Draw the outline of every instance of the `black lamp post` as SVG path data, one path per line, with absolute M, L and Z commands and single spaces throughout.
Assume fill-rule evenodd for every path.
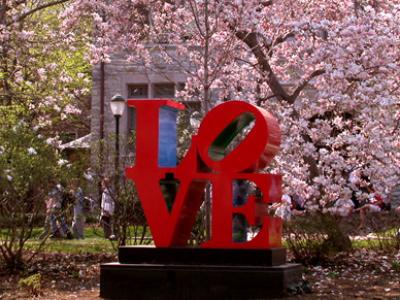
M 119 122 L 120 118 L 123 114 L 126 105 L 125 100 L 120 94 L 116 94 L 111 98 L 110 105 L 113 116 L 114 114 L 116 127 L 115 130 L 116 134 L 115 147 L 115 164 L 116 182 L 118 181 L 119 175 Z

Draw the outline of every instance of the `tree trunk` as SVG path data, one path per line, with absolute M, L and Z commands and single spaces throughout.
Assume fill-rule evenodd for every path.
M 325 230 L 327 234 L 327 238 L 324 242 L 322 246 L 325 253 L 335 253 L 345 251 L 350 251 L 352 248 L 352 244 L 349 235 L 345 232 L 336 218 L 330 215 L 321 215 L 321 220 Z

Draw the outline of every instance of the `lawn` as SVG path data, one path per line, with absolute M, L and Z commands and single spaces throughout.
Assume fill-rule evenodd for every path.
M 118 242 L 105 239 L 102 231 L 100 228 L 93 226 L 85 228 L 85 239 L 48 239 L 43 247 L 43 251 L 51 253 L 56 252 L 75 254 L 88 253 L 116 253 L 118 246 Z M 34 237 L 28 241 L 27 248 L 35 249 L 42 241 L 38 238 L 42 232 L 42 229 L 35 229 Z
M 48 253 L 56 253 L 79 254 L 90 253 L 94 254 L 98 253 L 113 254 L 117 253 L 118 246 L 118 242 L 105 239 L 101 228 L 95 225 L 85 227 L 85 239 L 47 239 L 43 246 L 42 251 Z M 35 228 L 32 234 L 32 238 L 28 240 L 26 249 L 31 250 L 35 250 L 43 241 L 39 238 L 43 232 L 43 228 Z M 152 239 L 150 233 L 146 233 L 146 240 Z M 0 233 L 2 236 L 6 235 L 6 231 L 2 230 Z M 138 235 L 140 235 L 142 231 L 138 231 Z
M 95 253 L 113 254 L 117 253 L 118 246 L 118 242 L 105 239 L 101 228 L 97 225 L 90 225 L 85 228 L 85 239 L 77 240 L 79 239 L 47 239 L 41 251 L 49 253 L 64 253 L 73 254 L 90 253 L 97 254 Z M 400 241 L 398 238 L 394 238 L 398 229 L 397 228 L 388 230 L 386 232 L 377 234 L 371 234 L 367 236 L 363 236 L 351 237 L 352 243 L 354 249 L 376 249 L 389 248 L 398 245 Z M 33 230 L 32 238 L 27 243 L 27 249 L 35 250 L 41 242 L 39 238 L 43 231 L 43 229 L 38 227 Z M 146 232 L 146 240 L 151 240 L 151 232 Z M 283 247 L 289 247 L 284 237 L 283 242 Z M 6 232 L 4 229 L 0 231 L 0 236 L 4 236 Z M 141 227 L 137 233 L 137 237 L 141 235 Z M 133 228 L 131 228 L 131 232 L 133 232 Z
M 85 228 L 85 239 L 80 240 L 76 239 L 69 240 L 67 239 L 48 239 L 43 247 L 43 252 L 54 253 L 67 253 L 71 254 L 90 253 L 104 253 L 113 254 L 117 252 L 118 246 L 117 241 L 112 241 L 105 239 L 101 228 L 93 225 Z M 394 237 L 393 230 L 378 234 L 371 234 L 367 236 L 352 237 L 352 244 L 354 249 L 376 249 L 389 248 L 399 244 L 399 240 Z M 40 228 L 35 228 L 33 232 L 33 237 L 28 242 L 27 249 L 35 249 L 41 241 L 38 237 L 40 236 L 43 230 Z M 150 233 L 146 233 L 146 240 L 152 239 Z M 283 243 L 284 247 L 288 247 L 288 246 L 284 238 Z M 137 235 L 141 235 L 140 231 Z

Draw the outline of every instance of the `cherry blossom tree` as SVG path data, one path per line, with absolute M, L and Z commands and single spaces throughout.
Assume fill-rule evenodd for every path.
M 72 176 L 72 169 L 56 149 L 64 128 L 73 128 L 77 124 L 82 125 L 82 121 L 77 122 L 76 117 L 80 112 L 89 93 L 90 83 L 90 67 L 85 57 L 86 41 L 85 34 L 91 28 L 80 22 L 76 28 L 82 35 L 76 36 L 72 33 L 61 32 L 58 15 L 63 11 L 66 0 L 39 1 L 3 0 L 0 4 L 0 192 L 0 226 L 3 231 L 0 237 L 0 263 L 12 268 L 21 268 L 25 262 L 24 247 L 33 234 L 33 228 L 38 226 L 38 222 L 45 212 L 44 200 L 53 183 Z
M 85 33 L 84 26 L 79 24 L 81 36 L 76 36 L 70 33 L 63 33 L 59 29 L 60 22 L 58 16 L 63 10 L 63 4 L 68 0 L 39 1 L 13 1 L 1 1 L 0 7 L 0 105 L 20 105 L 30 112 L 30 121 L 33 127 L 39 127 L 53 135 L 57 135 L 62 128 L 54 126 L 62 121 L 66 122 L 69 118 L 79 114 L 84 105 L 81 104 L 89 93 L 90 83 L 90 68 L 85 58 L 85 45 L 84 41 Z
M 399 179 L 398 135 L 394 135 L 399 117 L 399 88 L 397 80 L 399 76 L 399 2 L 385 5 L 378 5 L 373 2 L 343 1 L 337 3 L 330 1 L 309 2 L 305 5 L 302 1 L 265 2 L 255 25 L 245 22 L 258 16 L 250 15 L 241 23 L 234 23 L 236 36 L 246 44 L 256 61 L 254 66 L 261 76 L 261 96 L 257 103 L 263 103 L 282 118 L 282 125 L 285 135 L 282 154 L 279 158 L 278 167 L 285 176 L 291 194 L 299 191 L 308 199 L 316 199 L 320 207 L 341 197 L 350 197 L 355 187 L 348 181 L 351 171 L 358 169 L 368 176 L 377 190 L 386 194 Z M 243 4 L 238 4 L 235 9 L 247 11 Z
M 174 67 L 187 74 L 187 84 L 180 96 L 189 99 L 196 97 L 206 103 L 203 108 L 231 99 L 242 99 L 265 107 L 279 118 L 284 137 L 281 152 L 269 171 L 283 173 L 286 193 L 304 196 L 310 210 L 320 210 L 339 198 L 350 197 L 354 191 L 359 199 L 367 197 L 348 179 L 354 170 L 365 175 L 377 191 L 386 195 L 399 180 L 400 153 L 399 149 L 400 43 L 400 2 L 354 1 L 291 1 L 287 0 L 277 1 L 217 1 L 213 0 L 163 1 L 146 0 L 128 1 L 81 1 L 75 1 L 66 13 L 65 26 L 70 25 L 83 13 L 92 17 L 99 32 L 93 46 L 93 59 L 107 61 L 116 53 L 128 53 L 125 57 L 133 63 L 152 69 Z M 218 99 L 211 104 L 210 98 Z

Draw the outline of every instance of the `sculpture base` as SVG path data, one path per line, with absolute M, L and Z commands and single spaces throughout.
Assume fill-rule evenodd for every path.
M 120 263 L 101 264 L 100 283 L 100 296 L 107 299 L 228 299 L 263 299 L 284 296 L 289 288 L 301 285 L 303 267 L 298 264 L 275 264 L 277 261 L 281 262 L 286 253 L 284 249 L 254 250 L 208 249 L 180 248 L 176 249 L 162 248 L 124 247 L 120 249 Z M 141 255 L 149 256 L 142 253 L 159 253 L 158 257 L 154 256 L 152 263 L 129 263 L 125 261 L 137 261 Z M 204 264 L 203 260 L 208 253 L 211 264 Z M 257 266 L 255 258 L 265 257 Z M 170 257 L 175 251 L 181 253 L 181 255 Z M 181 263 L 187 261 L 189 257 L 193 257 L 190 263 Z M 238 260 L 227 261 L 228 257 Z M 165 261 L 168 257 L 172 258 L 169 262 Z M 240 251 L 244 260 L 240 259 Z M 134 259 L 135 252 L 139 255 Z M 221 258 L 222 263 L 217 260 Z M 121 257 L 125 262 L 121 262 Z

